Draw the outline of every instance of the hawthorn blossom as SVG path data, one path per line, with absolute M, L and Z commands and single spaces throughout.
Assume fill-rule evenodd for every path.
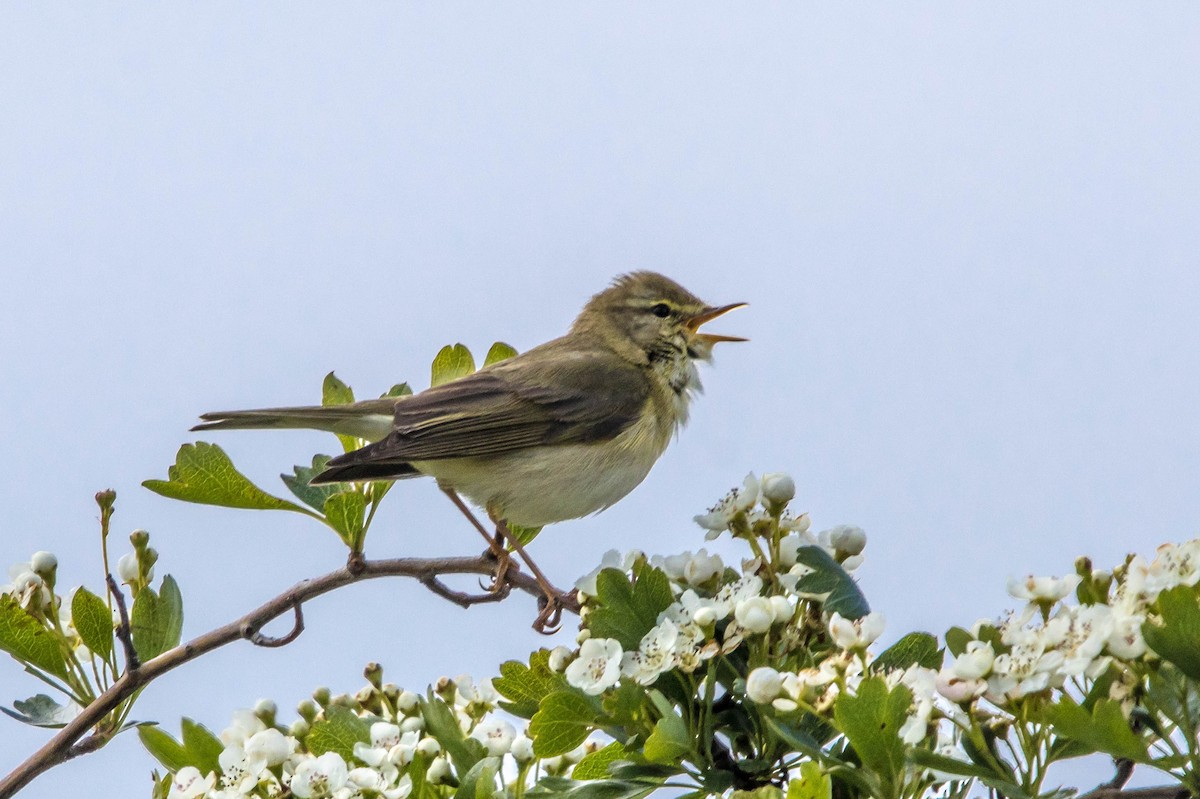
M 322 799 L 333 796 L 335 792 L 347 785 L 349 770 L 346 763 L 341 756 L 334 752 L 326 752 L 318 757 L 302 760 L 296 768 L 291 780 L 290 787 L 291 792 L 300 799 Z
M 588 639 L 581 644 L 579 656 L 566 667 L 565 674 L 568 683 L 590 695 L 598 695 L 616 684 L 620 680 L 623 651 L 620 643 L 614 639 Z
M 863 650 L 872 643 L 882 634 L 885 624 L 883 614 L 876 612 L 872 612 L 861 618 L 853 621 L 843 617 L 836 611 L 831 617 L 828 624 L 828 630 L 836 645 L 845 650 Z
M 508 752 L 516 737 L 516 730 L 510 723 L 498 718 L 491 718 L 480 723 L 471 733 L 471 737 L 483 744 L 490 756 L 500 756 Z
M 1051 603 L 1059 601 L 1072 593 L 1082 580 L 1078 574 L 1072 574 L 1060 578 L 1029 575 L 1019 579 L 1010 577 L 1007 587 L 1008 593 L 1015 598 L 1029 601 L 1035 603 Z
M 194 799 L 205 796 L 214 786 L 217 776 L 211 772 L 205 776 L 194 766 L 186 766 L 179 769 L 173 776 L 167 799 Z
M 711 540 L 730 528 L 740 514 L 744 514 L 757 504 L 760 493 L 759 481 L 752 472 L 744 479 L 742 488 L 732 490 L 706 513 L 694 517 L 694 521 L 707 531 L 706 539 Z

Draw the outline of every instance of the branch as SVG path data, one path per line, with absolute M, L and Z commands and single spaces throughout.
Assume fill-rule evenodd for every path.
M 1127 789 L 1100 787 L 1080 795 L 1075 799 L 1187 799 L 1190 795 L 1187 789 L 1181 785 L 1159 786 L 1145 788 Z
M 306 601 L 355 582 L 382 577 L 412 577 L 436 593 L 464 607 L 483 601 L 498 601 L 491 595 L 484 597 L 463 594 L 448 587 L 437 578 L 441 575 L 460 574 L 492 575 L 496 564 L 489 557 L 448 558 L 402 558 L 371 561 L 353 558 L 346 566 L 322 576 L 302 581 L 242 617 L 182 644 L 146 662 L 131 667 L 48 742 L 0 781 L 0 799 L 8 799 L 45 771 L 75 756 L 99 748 L 112 734 L 103 730 L 81 742 L 85 735 L 123 702 L 156 678 L 206 653 L 243 638 L 261 646 L 282 646 L 296 639 L 303 630 L 302 604 Z M 511 567 L 505 574 L 499 592 L 505 597 L 515 588 L 538 598 L 545 594 L 534 577 Z M 259 632 L 265 625 L 290 611 L 295 614 L 295 625 L 289 633 L 279 638 L 264 636 Z

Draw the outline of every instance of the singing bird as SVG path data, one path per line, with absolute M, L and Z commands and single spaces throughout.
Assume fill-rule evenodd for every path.
M 640 484 L 688 416 L 689 403 L 700 386 L 695 360 L 710 360 L 714 343 L 746 339 L 698 331 L 702 324 L 746 303 L 710 306 L 662 274 L 646 271 L 623 275 L 588 301 L 566 335 L 463 377 L 410 396 L 363 401 L 341 406 L 276 408 L 206 413 L 194 430 L 281 428 L 320 429 L 374 442 L 331 460 L 313 484 L 432 476 L 465 513 L 459 494 L 486 510 L 502 537 L 507 523 L 530 528 L 589 515 L 611 506 Z M 531 571 L 544 581 L 532 562 Z

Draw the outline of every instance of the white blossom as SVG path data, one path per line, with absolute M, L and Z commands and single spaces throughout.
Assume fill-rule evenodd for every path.
M 179 769 L 173 777 L 167 799 L 196 799 L 203 796 L 213 788 L 216 778 L 212 772 L 205 776 L 194 766 L 186 766 Z
M 492 718 L 481 722 L 472 732 L 470 736 L 483 744 L 490 756 L 500 756 L 508 752 L 516 737 L 516 730 L 510 723 L 498 718 Z
M 706 538 L 711 540 L 729 528 L 739 514 L 747 512 L 757 504 L 760 492 L 759 482 L 752 472 L 745 477 L 742 489 L 734 489 L 706 513 L 694 517 L 695 522 L 708 531 Z
M 565 675 L 569 684 L 582 690 L 589 695 L 598 695 L 618 683 L 621 674 L 622 650 L 620 643 L 614 639 L 588 639 L 582 643 L 578 657 L 566 668 Z
M 959 680 L 975 680 L 985 676 L 990 670 L 995 659 L 995 654 L 991 645 L 985 641 L 973 640 L 967 643 L 964 652 L 956 657 L 950 668 L 954 677 Z
M 735 620 L 749 633 L 763 633 L 768 631 L 774 622 L 775 617 L 770 600 L 766 597 L 756 596 L 739 601 L 735 608 Z
M 764 473 L 761 480 L 761 491 L 764 504 L 771 503 L 778 507 L 785 505 L 794 498 L 796 491 L 794 480 L 790 475 L 783 473 Z
M 1070 595 L 1081 581 L 1081 577 L 1075 573 L 1061 578 L 1029 575 L 1022 578 L 1010 578 L 1007 587 L 1008 593 L 1015 598 L 1037 603 L 1046 602 L 1056 602 Z
M 876 612 L 872 612 L 861 618 L 852 621 L 835 612 L 829 620 L 828 629 L 836 645 L 846 650 L 864 649 L 872 643 L 882 634 L 885 624 L 883 614 Z
M 334 793 L 345 786 L 348 780 L 348 767 L 342 757 L 334 752 L 327 752 L 318 757 L 304 760 L 299 763 L 291 779 L 290 790 L 298 799 L 321 799 L 332 797 Z

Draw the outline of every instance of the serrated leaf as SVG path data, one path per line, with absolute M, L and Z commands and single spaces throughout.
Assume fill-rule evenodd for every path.
M 925 749 L 915 748 L 910 751 L 910 760 L 918 766 L 947 774 L 969 778 L 975 778 L 996 777 L 995 772 L 983 766 L 932 752 Z
M 1180 585 L 1162 592 L 1156 600 L 1161 618 L 1161 624 L 1149 620 L 1142 625 L 1142 634 L 1150 648 L 1193 680 L 1200 680 L 1200 608 L 1194 588 Z
M 78 714 L 78 706 L 73 704 L 69 706 L 63 706 L 46 694 L 39 694 L 24 700 L 14 701 L 14 707 L 10 709 L 6 707 L 0 706 L 0 711 L 13 718 L 26 724 L 46 728 L 62 728 Z
M 686 723 L 676 712 L 674 708 L 661 692 L 651 690 L 649 695 L 661 717 L 656 723 L 644 746 L 643 753 L 646 759 L 652 763 L 665 764 L 676 764 L 692 751 L 692 739 Z
M 896 669 L 903 670 L 915 665 L 936 670 L 942 667 L 944 651 L 938 647 L 937 638 L 931 634 L 923 632 L 914 632 L 906 635 L 878 656 L 870 665 L 871 672 L 883 673 Z
M 187 755 L 190 764 L 199 769 L 203 775 L 213 771 L 220 773 L 219 756 L 225 747 L 217 736 L 201 724 L 185 717 L 181 721 L 182 735 L 182 743 Z
M 644 562 L 635 567 L 633 582 L 620 570 L 611 568 L 602 570 L 597 578 L 597 606 L 589 616 L 589 626 L 593 637 L 617 639 L 626 651 L 637 649 L 646 633 L 656 625 L 658 616 L 674 600 L 669 579 L 663 571 Z
M 327 752 L 335 752 L 348 762 L 352 756 L 354 743 L 370 743 L 370 724 L 349 709 L 338 705 L 330 705 L 324 708 L 324 717 L 313 722 L 305 740 L 305 744 L 311 754 L 318 756 Z
M 103 660 L 107 660 L 112 656 L 113 650 L 114 626 L 111 612 L 105 601 L 85 588 L 81 587 L 75 591 L 71 605 L 71 613 L 72 623 L 85 646 Z
M 0 595 L 0 649 L 8 653 L 20 662 L 28 664 L 54 676 L 67 677 L 67 669 L 62 646 L 58 637 L 22 608 L 12 595 Z
M 407 382 L 395 384 L 381 397 L 400 397 L 412 395 L 413 391 Z
M 754 789 L 746 789 L 734 790 L 730 795 L 730 799 L 783 799 L 783 793 L 780 788 L 774 785 L 764 785 Z
M 453 710 L 442 700 L 429 691 L 420 701 L 421 710 L 428 734 L 437 739 L 451 759 L 458 774 L 465 774 L 486 755 L 486 750 L 480 742 L 472 738 L 468 738 L 462 731 Z
M 297 465 L 293 467 L 294 475 L 280 474 L 281 479 L 292 493 L 305 504 L 317 511 L 322 511 L 326 500 L 331 496 L 342 491 L 346 490 L 346 484 L 338 483 L 315 485 L 311 485 L 311 481 L 316 475 L 323 471 L 331 457 L 323 454 L 313 455 L 311 467 Z
M 567 685 L 563 676 L 548 669 L 549 650 L 541 649 L 531 654 L 529 667 L 518 661 L 508 661 L 499 666 L 500 676 L 493 679 L 492 684 L 496 691 L 508 700 L 505 709 L 523 718 L 531 718 L 538 708 L 539 704 L 544 697 L 555 691 L 565 689 Z
M 334 406 L 350 404 L 354 402 L 354 395 L 351 387 L 338 378 L 335 373 L 332 371 L 325 376 L 322 386 L 322 406 Z
M 609 768 L 611 764 L 628 758 L 629 756 L 623 744 L 615 741 L 600 749 L 585 755 L 574 768 L 571 773 L 571 778 L 575 780 L 590 780 L 603 779 L 609 777 Z
M 786 799 L 832 799 L 832 781 L 827 773 L 825 773 L 817 762 L 809 760 L 801 764 L 799 771 L 799 777 L 791 779 L 788 784 Z
M 490 348 L 485 357 L 483 365 L 485 368 L 491 365 L 513 357 L 518 354 L 516 349 L 505 343 L 497 341 Z
M 905 746 L 898 733 L 907 716 L 912 702 L 912 693 L 906 686 L 898 685 L 890 690 L 882 677 L 871 677 L 861 682 L 855 695 L 845 693 L 838 695 L 834 708 L 834 716 L 838 727 L 848 739 L 864 765 L 879 775 L 887 795 L 892 795 L 905 763 Z
M 186 750 L 178 741 L 158 726 L 145 725 L 138 728 L 138 736 L 146 750 L 166 769 L 173 773 L 191 764 Z
M 431 387 L 438 386 L 472 373 L 476 370 L 474 360 L 469 350 L 460 343 L 443 347 L 432 362 L 431 369 Z
M 583 742 L 591 731 L 596 717 L 593 706 L 577 692 L 564 690 L 553 693 L 545 697 L 540 704 L 538 712 L 533 716 L 529 727 L 535 755 L 540 758 L 551 757 L 569 752 Z
M 1121 709 L 1120 702 L 1106 698 L 1096 701 L 1091 713 L 1064 694 L 1058 702 L 1045 708 L 1042 712 L 1044 720 L 1050 724 L 1056 734 L 1086 745 L 1092 750 L 1141 763 L 1149 762 L 1146 744 L 1131 728 Z
M 333 494 L 327 499 L 323 508 L 326 521 L 349 546 L 359 542 L 365 524 L 367 500 L 364 494 L 351 490 Z
M 258 510 L 287 510 L 308 513 L 300 506 L 266 493 L 235 469 L 230 459 L 219 446 L 203 442 L 182 445 L 177 454 L 176 463 L 168 469 L 168 480 L 148 480 L 141 483 L 145 488 L 166 497 L 183 501 L 227 507 Z
M 823 598 L 824 609 L 828 614 L 838 613 L 845 618 L 855 621 L 871 612 L 867 601 L 854 579 L 820 546 L 805 546 L 798 549 L 796 561 L 814 570 L 800 578 L 797 583 L 797 592 Z

